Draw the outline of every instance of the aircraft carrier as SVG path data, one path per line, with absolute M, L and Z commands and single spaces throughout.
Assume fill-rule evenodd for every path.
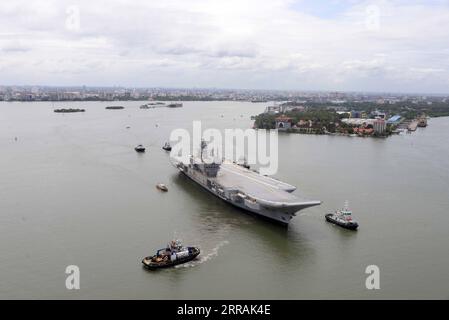
M 190 156 L 189 163 L 185 163 L 172 159 L 172 163 L 178 170 L 216 196 L 231 204 L 286 226 L 299 210 L 309 207 L 321 204 L 321 201 L 306 200 L 291 193 L 297 189 L 296 187 L 267 176 L 262 175 L 229 161 L 224 161 L 220 163 L 204 163 L 202 155 L 205 146 L 201 145 L 201 157 L 196 157 Z

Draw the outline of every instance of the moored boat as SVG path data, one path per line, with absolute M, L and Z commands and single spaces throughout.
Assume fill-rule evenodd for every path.
M 142 146 L 144 145 L 139 144 L 139 145 L 135 147 L 135 151 L 138 152 L 143 153 L 141 152 L 145 152 L 145 147 Z
M 188 262 L 196 258 L 200 253 L 200 249 L 197 247 L 183 247 L 179 240 L 173 240 L 164 248 L 157 250 L 156 254 L 152 256 L 145 257 L 142 261 L 144 267 L 151 270 L 170 267 Z
M 167 192 L 168 190 L 167 186 L 165 184 L 161 183 L 160 183 L 156 185 L 156 188 L 162 191 Z
M 172 149 L 172 148 L 169 142 L 166 142 L 162 148 L 163 149 L 167 151 L 171 151 Z
M 329 222 L 350 230 L 356 230 L 359 226 L 357 222 L 352 218 L 352 213 L 348 208 L 348 203 L 346 200 L 344 208 L 340 210 L 336 210 L 335 213 L 330 213 L 325 215 L 325 219 Z
M 169 108 L 178 108 L 183 106 L 183 104 L 181 103 L 172 103 L 167 105 L 165 105 Z

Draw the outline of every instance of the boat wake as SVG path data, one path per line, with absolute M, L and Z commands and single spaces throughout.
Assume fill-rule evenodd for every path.
M 202 264 L 212 259 L 217 256 L 218 256 L 218 252 L 220 248 L 228 244 L 229 242 L 230 241 L 224 240 L 217 244 L 211 251 L 204 255 L 200 254 L 199 258 L 193 261 L 179 265 L 175 266 L 175 268 L 185 268 L 194 267 L 198 265 Z

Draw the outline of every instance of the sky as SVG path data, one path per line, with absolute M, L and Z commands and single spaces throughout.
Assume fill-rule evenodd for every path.
M 449 93 L 449 0 L 389 0 L 369 1 L 347 0 L 66 0 L 0 0 L 0 85 L 58 85 L 209 88 L 357 91 Z

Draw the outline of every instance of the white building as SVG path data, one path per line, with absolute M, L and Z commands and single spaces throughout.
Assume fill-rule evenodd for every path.
M 341 121 L 347 124 L 355 126 L 363 126 L 370 125 L 370 124 L 374 126 L 374 124 L 375 120 L 373 119 L 354 118 L 345 118 L 341 120 Z
M 376 119 L 373 123 L 373 127 L 375 132 L 378 133 L 384 133 L 386 129 L 386 121 L 383 119 Z

